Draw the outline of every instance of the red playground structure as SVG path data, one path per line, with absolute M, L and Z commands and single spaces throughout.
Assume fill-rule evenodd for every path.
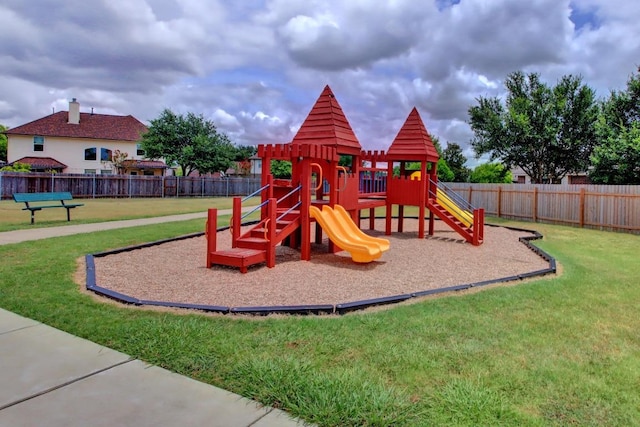
M 437 181 L 437 163 L 439 156 L 416 108 L 412 110 L 387 152 L 381 151 L 364 151 L 330 88 L 326 86 L 292 141 L 286 144 L 259 145 L 258 154 L 262 160 L 261 188 L 246 198 L 234 198 L 231 223 L 232 247 L 220 250 L 216 248 L 217 209 L 209 209 L 207 228 L 207 268 L 217 265 L 237 267 L 244 274 L 251 265 L 265 263 L 270 268 L 275 266 L 277 244 L 286 245 L 300 250 L 302 260 L 311 260 L 311 226 L 315 224 L 315 242 L 321 244 L 323 231 L 328 234 L 330 252 L 349 251 L 354 262 L 365 263 L 379 258 L 383 252 L 390 248 L 387 239 L 374 238 L 362 232 L 359 227 L 362 210 L 369 210 L 369 229 L 374 230 L 375 209 L 381 207 L 386 209 L 385 235 L 391 235 L 393 205 L 398 205 L 397 232 L 403 232 L 404 206 L 417 206 L 419 222 L 418 237 L 424 239 L 427 220 L 429 236 L 434 234 L 435 215 L 470 243 L 477 246 L 483 242 L 484 210 L 472 208 L 469 204 Z M 291 179 L 274 179 L 270 172 L 272 160 L 286 160 L 292 163 Z M 242 219 L 259 208 L 261 214 L 260 221 L 241 234 Z M 243 214 L 242 202 L 259 194 L 262 202 L 253 211 Z M 339 165 L 340 157 L 351 157 L 351 169 Z M 407 170 L 406 165 L 420 163 L 420 170 Z M 394 164 L 399 164 L 400 170 L 399 176 L 394 176 L 393 170 Z M 431 214 L 425 219 L 426 209 Z

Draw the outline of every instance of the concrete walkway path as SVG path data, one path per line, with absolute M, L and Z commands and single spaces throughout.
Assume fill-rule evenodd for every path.
M 142 362 L 129 356 L 0 308 L 0 427 L 42 426 L 53 427 L 117 426 L 158 427 L 170 426 L 253 427 L 300 426 L 304 423 L 277 409 L 261 406 L 257 403 L 226 391 Z M 22 230 L 0 233 L 0 245 L 67 235 L 206 217 L 206 213 L 199 213 L 133 220 Z M 220 215 L 231 211 L 219 211 Z
M 207 212 L 194 213 L 157 217 L 127 220 L 105 222 L 85 224 L 75 224 L 56 227 L 34 228 L 10 231 L 0 233 L 0 245 L 36 240 L 53 237 L 66 236 L 85 233 L 145 225 L 158 224 L 168 222 L 182 221 L 207 217 Z M 217 214 L 222 215 L 230 214 L 233 212 L 230 210 L 219 210 Z

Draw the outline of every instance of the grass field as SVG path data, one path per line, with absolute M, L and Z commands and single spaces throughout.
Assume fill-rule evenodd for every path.
M 320 426 L 543 425 L 640 425 L 640 276 L 640 240 L 638 236 L 531 223 L 508 223 L 538 230 L 546 236 L 538 245 L 557 258 L 563 271 L 562 276 L 428 300 L 379 311 L 349 314 L 345 316 L 249 318 L 133 309 L 99 301 L 79 291 L 72 279 L 78 258 L 85 254 L 202 230 L 203 219 L 37 241 L 0 247 L 0 306 L 152 363 L 280 408 Z
M 77 201 L 85 205 L 71 210 L 72 224 L 77 224 L 131 219 L 199 212 L 204 212 L 209 208 L 228 209 L 232 208 L 232 198 L 128 198 L 121 199 L 82 199 Z M 35 213 L 35 224 L 30 226 L 30 212 L 21 210 L 25 204 L 6 200 L 0 202 L 0 232 L 26 228 L 60 226 L 67 225 L 65 209 L 45 209 Z M 259 203 L 259 198 L 252 198 L 243 203 L 243 206 L 255 205 Z

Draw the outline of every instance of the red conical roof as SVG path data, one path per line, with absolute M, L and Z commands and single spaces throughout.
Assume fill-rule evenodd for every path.
M 328 84 L 321 94 L 292 141 L 292 144 L 308 144 L 327 145 L 335 147 L 338 154 L 343 154 L 358 155 L 361 151 L 361 146 L 338 102 Z
M 439 156 L 423 122 L 416 108 L 414 107 L 387 152 L 388 159 L 392 161 L 417 161 L 438 162 Z

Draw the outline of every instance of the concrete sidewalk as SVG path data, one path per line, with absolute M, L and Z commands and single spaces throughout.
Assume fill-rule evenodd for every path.
M 0 233 L 0 245 L 43 239 L 53 237 L 66 236 L 85 233 L 138 226 L 164 223 L 178 221 L 182 221 L 207 217 L 207 211 L 203 212 L 138 219 L 105 222 L 85 224 L 67 225 L 56 227 L 34 228 L 10 231 Z M 232 210 L 218 210 L 219 215 L 231 214 Z M 245 208 L 244 210 L 251 208 Z
M 7 311 L 0 309 L 0 413 L 0 427 L 37 426 L 58 427 L 87 426 L 133 426 L 142 427 L 177 426 L 266 427 L 303 425 L 280 410 L 262 407 L 254 402 L 217 388 L 142 362 L 123 354 Z
M 53 427 L 118 426 L 155 427 L 172 426 L 253 427 L 300 426 L 305 424 L 274 408 L 262 407 L 258 403 L 215 387 L 140 361 L 118 352 L 10 312 L 0 308 L 0 427 L 41 426 Z M 205 212 L 200 213 L 121 221 L 22 230 L 0 233 L 0 245 L 75 234 L 207 217 Z M 232 211 L 220 210 L 219 215 L 228 214 Z

